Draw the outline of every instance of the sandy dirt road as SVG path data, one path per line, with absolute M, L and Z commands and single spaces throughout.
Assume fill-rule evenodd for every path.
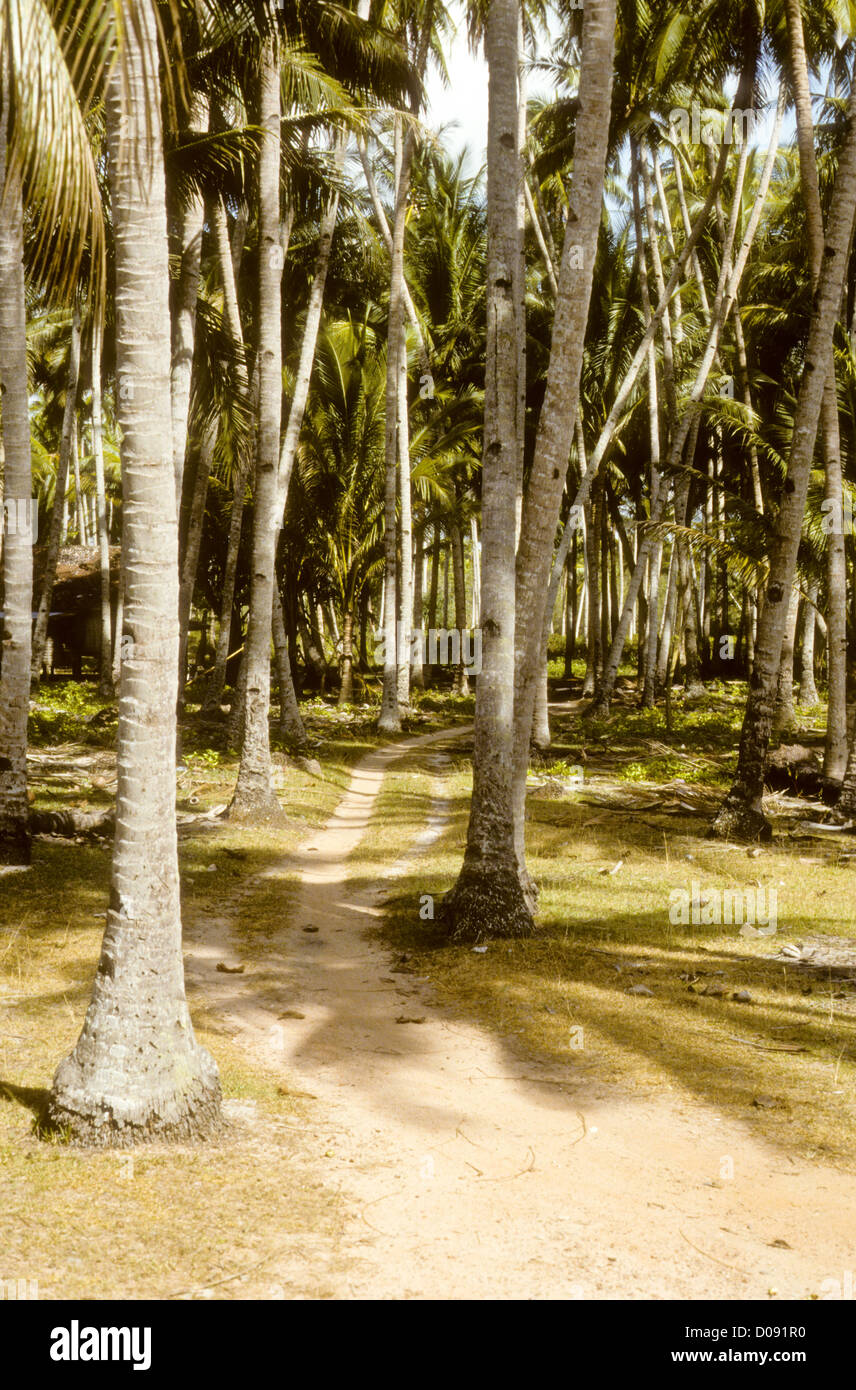
M 281 1297 L 431 1298 L 796 1299 L 825 1295 L 856 1266 L 856 1215 L 852 1177 L 834 1168 L 798 1160 L 754 1137 L 744 1125 L 679 1092 L 637 1098 L 616 1086 L 575 1075 L 572 1057 L 566 1068 L 516 1056 L 507 1043 L 435 1003 L 427 983 L 394 971 L 389 954 L 368 938 L 365 928 L 377 922 L 382 884 L 366 883 L 347 861 L 367 829 L 385 771 L 399 758 L 426 769 L 441 790 L 449 731 L 377 749 L 357 765 L 347 792 L 328 824 L 297 852 L 301 886 L 293 922 L 244 976 L 215 975 L 213 962 L 237 951 L 226 920 L 193 941 L 188 977 L 259 1062 L 282 1071 L 292 1089 L 309 1093 L 305 1137 L 308 1153 L 340 1195 L 344 1217 L 339 1234 L 298 1243 L 268 1265 L 270 1283 Z M 443 829 L 443 804 L 440 792 L 426 810 L 426 827 L 407 855 L 416 855 Z

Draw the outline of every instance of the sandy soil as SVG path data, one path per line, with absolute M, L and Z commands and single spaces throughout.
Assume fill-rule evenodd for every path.
M 188 982 L 266 1068 L 275 1068 L 292 1092 L 306 1092 L 306 1157 L 340 1194 L 346 1216 L 339 1235 L 308 1240 L 266 1263 L 273 1297 L 439 1298 L 796 1299 L 824 1295 L 856 1265 L 856 1216 L 852 1177 L 833 1168 L 796 1160 L 696 1099 L 666 1090 L 653 1101 L 575 1074 L 571 1053 L 567 1068 L 540 1065 L 433 1001 L 428 983 L 395 971 L 388 953 L 367 938 L 365 928 L 376 921 L 385 884 L 365 885 L 347 860 L 363 836 L 386 769 L 402 756 L 434 773 L 436 798 L 408 858 L 424 849 L 443 827 L 442 772 L 449 731 L 385 747 L 362 760 L 333 818 L 298 853 L 302 887 L 292 923 L 241 975 L 216 974 L 216 962 L 241 960 L 226 917 L 189 943 Z

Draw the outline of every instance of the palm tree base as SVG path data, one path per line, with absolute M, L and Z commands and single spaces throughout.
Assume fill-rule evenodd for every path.
M 535 923 L 525 891 L 515 870 L 509 866 L 470 866 L 465 862 L 455 886 L 441 903 L 438 920 L 449 941 L 455 944 L 476 944 L 494 939 L 527 938 L 535 935 Z
M 74 1052 L 58 1067 L 41 1126 L 43 1135 L 61 1135 L 68 1143 L 95 1148 L 129 1148 L 148 1143 L 188 1143 L 215 1137 L 222 1131 L 221 1094 L 216 1065 L 206 1049 L 194 1044 L 185 1056 L 175 1060 L 167 1078 L 136 1077 L 118 1071 L 113 1056 L 101 1056 L 84 1069 Z
M 747 843 L 772 839 L 772 825 L 760 810 L 745 802 L 729 796 L 723 803 L 708 832 L 708 839 L 734 840 Z
M 283 822 L 288 818 L 273 790 L 255 786 L 243 787 L 239 784 L 236 788 L 232 801 L 224 815 L 228 820 L 255 824 Z

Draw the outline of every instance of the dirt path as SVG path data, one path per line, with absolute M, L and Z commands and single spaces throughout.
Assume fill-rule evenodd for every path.
M 347 793 L 328 824 L 298 852 L 302 885 L 291 927 L 242 975 L 215 975 L 214 962 L 236 952 L 225 922 L 193 945 L 188 977 L 260 1061 L 280 1069 L 294 1090 L 308 1092 L 305 1142 L 313 1167 L 341 1192 L 347 1219 L 339 1237 L 311 1240 L 268 1267 L 288 1298 L 307 1293 L 364 1298 L 800 1298 L 824 1294 L 856 1266 L 856 1221 L 852 1177 L 830 1167 L 797 1161 L 696 1100 L 675 1094 L 636 1100 L 617 1087 L 575 1079 L 572 1057 L 566 1069 L 516 1057 L 507 1044 L 433 1002 L 428 984 L 392 971 L 389 956 L 363 932 L 378 916 L 377 895 L 385 885 L 358 886 L 346 862 L 365 832 L 386 768 L 405 755 L 440 779 L 449 731 L 378 749 L 358 764 Z M 438 796 L 408 858 L 442 831 L 444 805 Z

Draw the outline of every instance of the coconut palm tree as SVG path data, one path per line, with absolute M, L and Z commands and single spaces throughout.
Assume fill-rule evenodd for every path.
M 519 470 L 517 305 L 519 298 L 518 190 L 522 166 L 518 98 L 519 0 L 492 0 L 484 38 L 489 71 L 487 210 L 487 328 L 482 496 L 481 613 L 483 652 L 476 699 L 472 798 L 463 865 L 455 885 L 443 903 L 443 920 L 452 939 L 477 940 L 496 933 L 525 936 L 533 931 L 533 918 L 517 866 L 513 818 L 515 607 L 515 551 Z
M 169 277 L 158 73 L 157 24 L 152 0 L 122 0 L 120 60 L 113 63 L 106 90 L 107 141 L 116 263 L 116 346 L 123 477 L 124 641 L 119 702 L 117 824 L 107 924 L 91 1002 L 75 1049 L 57 1068 L 48 1104 L 49 1122 L 89 1145 L 127 1146 L 151 1140 L 200 1138 L 216 1132 L 220 1123 L 220 1088 L 214 1059 L 195 1040 L 184 991 L 175 805 L 176 709 L 178 658 L 178 544 L 170 408 Z

